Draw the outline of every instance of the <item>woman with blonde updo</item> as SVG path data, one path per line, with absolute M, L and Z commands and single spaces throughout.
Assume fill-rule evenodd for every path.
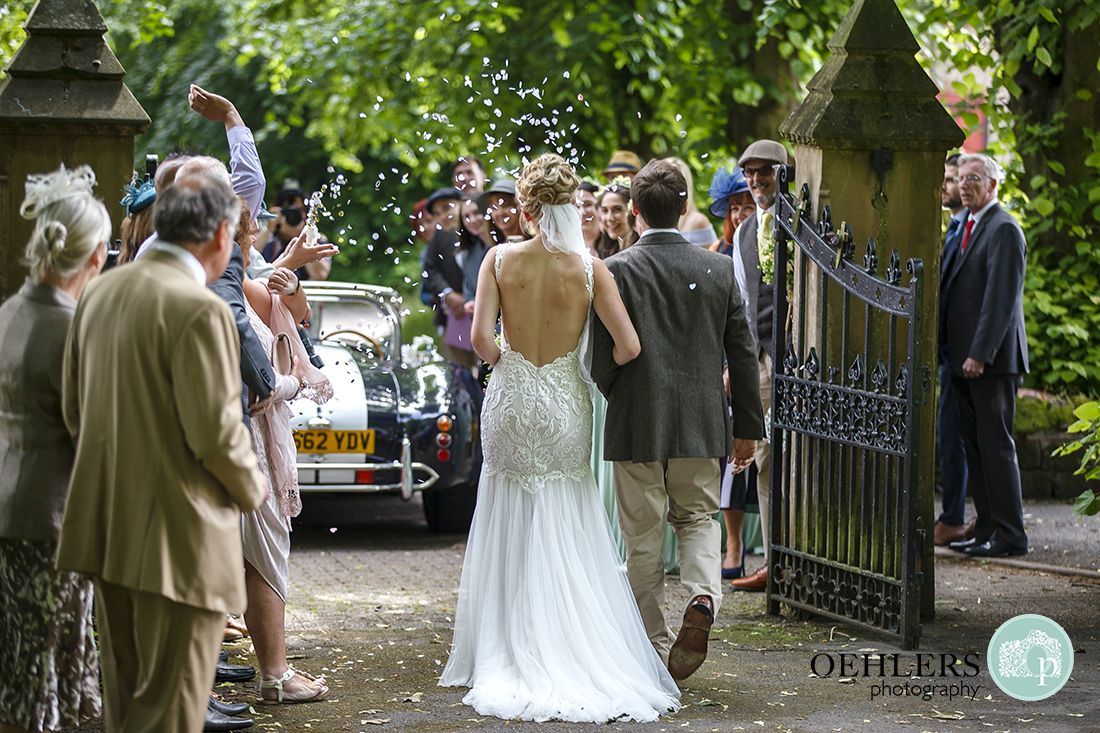
M 463 567 L 452 649 L 439 685 L 470 687 L 463 701 L 482 714 L 508 719 L 596 722 L 623 719 L 652 721 L 679 708 L 679 691 L 650 643 L 611 536 L 591 469 L 592 419 L 591 380 L 584 365 L 591 309 L 613 337 L 615 363 L 625 364 L 641 353 L 638 338 L 607 267 L 588 252 L 574 195 L 579 182 L 572 168 L 558 155 L 543 154 L 525 168 L 515 189 L 521 212 L 535 236 L 527 241 L 499 245 L 487 251 L 479 277 L 471 340 L 476 350 L 493 368 L 482 408 L 483 467 Z M 504 328 L 501 345 L 494 339 L 498 313 Z
M 76 448 L 62 416 L 61 373 L 66 335 L 84 286 L 102 270 L 112 229 L 106 207 L 91 195 L 96 176 L 87 165 L 69 171 L 63 166 L 55 173 L 29 176 L 20 215 L 36 223 L 23 260 L 31 273 L 20 290 L 0 306 L 0 616 L 5 620 L 0 628 L 0 732 L 47 731 L 80 724 L 82 718 L 100 716 L 99 671 L 92 622 L 93 589 L 90 578 L 54 569 L 54 558 Z

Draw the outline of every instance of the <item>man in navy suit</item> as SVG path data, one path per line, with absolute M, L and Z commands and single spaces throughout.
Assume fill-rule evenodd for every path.
M 978 513 L 974 539 L 952 543 L 950 547 L 975 557 L 998 557 L 1027 554 L 1028 542 L 1023 523 L 1020 477 L 1012 435 L 1016 392 L 1029 365 L 1022 302 L 1026 265 L 1026 243 L 1020 224 L 996 202 L 996 192 L 1003 174 L 999 165 L 986 155 L 964 155 L 959 158 L 960 194 L 968 214 L 958 252 L 945 265 L 946 276 L 940 291 L 946 296 L 940 326 L 946 333 L 960 422 L 965 445 L 969 474 L 969 489 Z
M 972 539 L 976 523 L 965 524 L 965 506 L 968 475 L 964 442 L 960 430 L 956 394 L 951 382 L 951 364 L 946 329 L 940 329 L 938 351 L 940 396 L 937 420 L 937 449 L 943 482 L 942 511 L 934 526 L 934 545 L 947 546 L 952 542 Z M 969 211 L 963 204 L 959 189 L 958 154 L 952 154 L 945 161 L 943 183 L 941 187 L 941 203 L 951 214 L 941 260 L 940 287 L 947 280 L 947 266 L 957 256 Z M 946 293 L 941 289 L 939 305 L 941 319 L 946 307 Z

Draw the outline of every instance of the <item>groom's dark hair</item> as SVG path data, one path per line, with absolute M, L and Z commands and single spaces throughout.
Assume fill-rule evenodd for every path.
M 635 175 L 631 184 L 631 199 L 644 221 L 652 228 L 672 228 L 677 225 L 687 199 L 687 184 L 685 178 L 675 165 L 664 160 L 651 160 Z

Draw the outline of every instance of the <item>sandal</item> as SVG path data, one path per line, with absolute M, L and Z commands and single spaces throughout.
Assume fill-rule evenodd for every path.
M 320 701 L 329 690 L 324 684 L 324 675 L 317 679 L 307 673 L 296 670 L 289 666 L 287 671 L 277 680 L 261 680 L 260 685 L 261 690 L 266 689 L 277 689 L 277 700 L 260 699 L 261 704 L 294 704 Z M 300 675 L 308 681 L 320 683 L 320 690 L 311 697 L 299 699 L 284 698 L 283 684 L 296 676 Z

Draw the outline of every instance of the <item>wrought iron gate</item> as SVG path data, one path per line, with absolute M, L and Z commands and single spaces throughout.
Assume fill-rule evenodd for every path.
M 808 186 L 803 186 L 798 202 L 789 194 L 793 169 L 782 165 L 777 172 L 776 220 L 775 325 L 776 342 L 771 419 L 771 465 L 770 568 L 767 601 L 769 613 L 778 614 L 781 604 L 869 628 L 897 639 L 904 650 L 918 645 L 923 532 L 918 531 L 917 481 L 920 409 L 930 388 L 930 371 L 921 367 L 923 271 L 920 259 L 910 259 L 905 266 L 911 277 L 907 288 L 901 286 L 900 258 L 894 249 L 884 279 L 879 277 L 874 240 L 869 240 L 862 265 L 856 263 L 850 226 L 834 232 L 827 206 L 814 226 L 811 219 Z M 785 323 L 780 314 L 788 312 L 788 241 L 801 253 L 791 269 L 795 305 Z

